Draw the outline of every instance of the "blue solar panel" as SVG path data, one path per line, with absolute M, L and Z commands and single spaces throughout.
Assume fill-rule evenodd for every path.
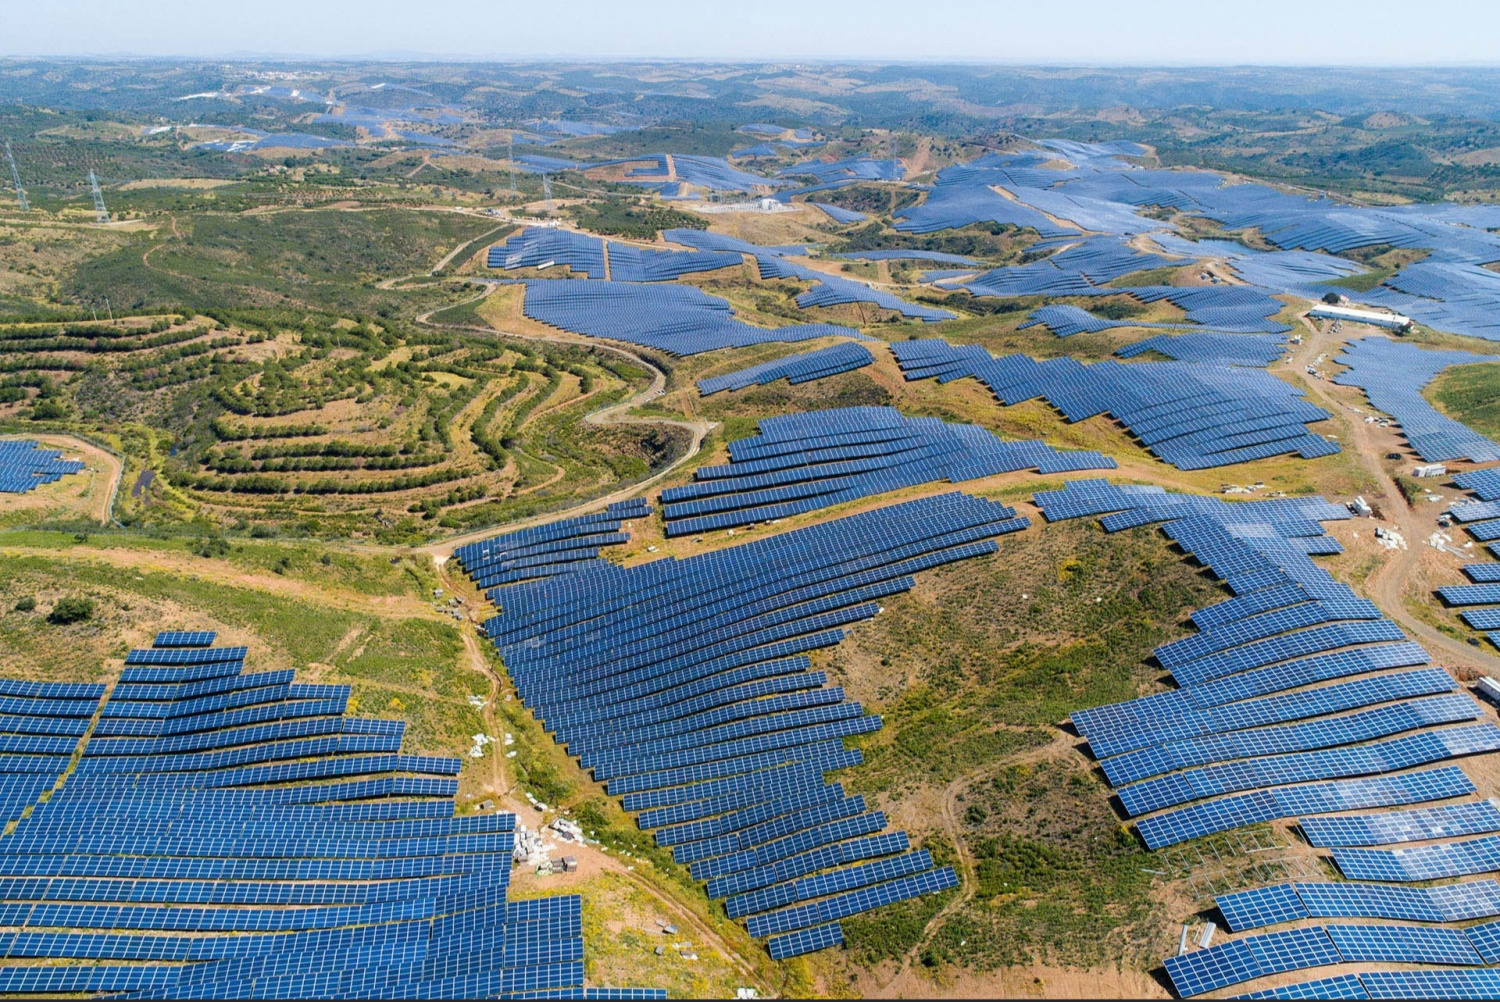
M 1477 834 L 1500 831 L 1500 808 L 1488 800 L 1477 802 L 1366 815 L 1340 816 L 1300 819 L 1298 823 L 1310 844 L 1320 847 L 1345 846 L 1369 846 Z
M 721 348 L 745 346 L 769 342 L 792 342 L 832 336 L 863 339 L 867 337 L 854 329 L 830 324 L 800 324 L 771 329 L 751 326 L 735 318 L 728 302 L 687 285 L 643 284 L 588 279 L 573 281 L 526 280 L 524 311 L 529 318 L 556 328 L 591 337 L 609 338 L 658 349 L 675 355 L 689 355 Z
M 35 440 L 0 440 L 0 493 L 25 493 L 45 484 L 56 482 L 63 476 L 81 471 L 85 464 L 78 460 L 63 460 L 59 450 L 43 449 Z
M 894 342 L 891 346 L 908 380 L 936 377 L 942 382 L 972 376 L 987 385 L 1001 403 L 1008 406 L 1041 396 L 1059 409 L 1070 423 L 1109 412 L 1124 424 L 1159 458 L 1182 469 L 1203 469 L 1294 452 L 1308 459 L 1338 452 L 1338 445 L 1308 431 L 1305 424 L 1327 419 L 1328 413 L 1302 399 L 1295 388 L 1269 374 L 1238 366 L 1215 366 L 1186 362 L 1097 363 L 1088 366 L 1068 356 L 1038 362 L 1022 354 L 996 358 L 973 346 L 955 347 L 937 339 Z
M 1493 999 L 1500 996 L 1500 970 L 1404 970 L 1369 972 L 1358 976 L 1370 999 L 1434 1000 Z
M 241 675 L 245 649 L 194 647 L 214 640 L 211 633 L 180 631 L 160 635 L 158 647 L 127 655 L 131 677 L 103 700 L 99 729 L 87 735 L 88 717 L 101 709 L 102 687 L 0 682 L 0 701 L 14 714 L 84 713 L 71 737 L 15 733 L 10 754 L 0 749 L 0 808 L 14 827 L 0 848 L 5 924 L 27 930 L 0 937 L 11 960 L 90 961 L 0 968 L 0 990 L 46 993 L 132 993 L 179 997 L 242 997 L 250 985 L 262 997 L 452 997 L 537 991 L 585 992 L 583 978 L 580 900 L 576 897 L 506 902 L 514 841 L 512 815 L 455 814 L 457 760 L 398 754 L 404 723 L 341 716 L 349 687 L 291 685 L 291 671 Z M 113 738 L 99 733 L 110 722 L 154 725 L 154 736 Z M 627 989 L 619 997 L 664 997 L 658 990 Z M 76 769 L 65 774 L 71 746 L 82 753 Z M 54 762 L 47 772 L 30 772 L 50 754 Z M 306 704 L 320 712 L 303 717 L 291 709 Z
M 815 351 L 793 355 L 723 375 L 698 380 L 697 387 L 701 395 L 706 396 L 726 390 L 738 390 L 754 385 L 764 386 L 784 377 L 793 385 L 860 368 L 873 363 L 875 359 L 866 348 L 858 344 L 845 342 Z
M 1360 979 L 1354 975 L 1340 975 L 1334 977 L 1287 985 L 1236 995 L 1242 999 L 1333 1000 L 1369 998 Z
M 661 496 L 668 535 L 683 535 L 780 518 L 934 480 L 958 481 L 1032 468 L 1045 473 L 1114 467 L 1114 461 L 1095 452 L 1059 452 L 1038 441 L 1003 441 L 976 425 L 950 425 L 934 419 L 908 419 L 888 407 L 851 407 L 762 419 L 758 435 L 732 443 L 729 464 L 699 468 L 694 484 L 664 489 Z
M 806 651 L 840 642 L 845 626 L 878 613 L 877 599 L 912 588 L 914 572 L 994 550 L 993 538 L 1023 526 L 1010 507 L 957 493 L 870 511 L 682 560 L 656 561 L 625 568 L 597 560 L 573 562 L 568 571 L 493 590 L 501 612 L 485 624 L 528 707 L 625 805 L 716 896 L 727 897 L 730 915 L 747 916 L 754 935 L 779 937 L 767 946 L 778 953 L 825 941 L 817 937 L 778 938 L 911 895 L 942 891 L 956 878 L 921 852 L 911 853 L 904 833 L 880 834 L 886 819 L 826 779 L 826 771 L 859 763 L 861 756 L 842 747 L 839 738 L 879 729 L 880 723 L 810 669 Z M 806 438 L 833 435 L 884 441 L 906 421 L 896 412 L 873 407 L 855 418 L 842 410 L 781 418 L 789 437 L 741 440 L 730 447 L 734 461 L 776 463 Z M 468 570 L 508 559 L 518 551 L 543 552 L 600 528 L 599 519 L 525 530 L 462 548 L 454 554 Z

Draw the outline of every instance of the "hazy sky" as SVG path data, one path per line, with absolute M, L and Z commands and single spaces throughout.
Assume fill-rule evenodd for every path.
M 313 57 L 369 56 L 477 58 L 601 57 L 707 59 L 856 58 L 1094 64 L 1214 64 L 1419 65 L 1500 63 L 1500 1 L 1483 0 L 901 0 L 502 0 L 245 0 L 0 0 L 0 56 L 121 54 L 203 56 L 278 54 Z

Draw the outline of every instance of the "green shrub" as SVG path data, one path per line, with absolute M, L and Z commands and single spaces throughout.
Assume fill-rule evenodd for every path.
M 32 612 L 36 607 L 37 603 L 35 598 L 31 596 L 23 596 L 16 601 L 14 605 L 14 610 L 21 612 Z
M 78 596 L 65 596 L 56 602 L 47 618 L 49 622 L 55 625 L 64 625 L 89 620 L 96 609 L 93 600 Z

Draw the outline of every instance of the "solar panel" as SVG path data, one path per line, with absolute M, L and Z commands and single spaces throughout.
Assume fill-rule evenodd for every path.
M 1335 1000 L 1370 998 L 1358 976 L 1347 974 L 1333 977 L 1292 984 L 1240 994 L 1236 997 L 1243 999 Z
M 348 686 L 295 685 L 290 671 L 242 674 L 245 649 L 203 647 L 215 638 L 207 631 L 169 631 L 150 650 L 130 652 L 126 680 L 113 687 L 0 682 L 0 704 L 20 719 L 77 721 L 64 735 L 49 724 L 35 735 L 18 726 L 0 749 L 0 810 L 13 825 L 0 849 L 7 918 L 6 952 L 13 961 L 46 960 L 0 968 L 0 990 L 47 993 L 128 993 L 190 997 L 240 997 L 250 984 L 260 996 L 443 997 L 554 991 L 637 998 L 664 998 L 658 989 L 584 990 L 580 900 L 575 896 L 506 903 L 515 840 L 513 815 L 455 813 L 457 759 L 399 754 L 403 722 L 342 717 Z

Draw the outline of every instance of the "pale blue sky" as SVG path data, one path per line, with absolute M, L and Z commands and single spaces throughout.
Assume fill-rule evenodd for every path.
M 1491 0 L 1001 0 L 556 0 L 242 0 L 0 0 L 0 56 L 129 54 L 199 56 L 278 54 L 313 57 L 386 56 L 466 59 L 574 57 L 713 59 L 899 59 L 1026 63 L 1114 64 L 1493 65 L 1500 63 L 1500 2 Z

